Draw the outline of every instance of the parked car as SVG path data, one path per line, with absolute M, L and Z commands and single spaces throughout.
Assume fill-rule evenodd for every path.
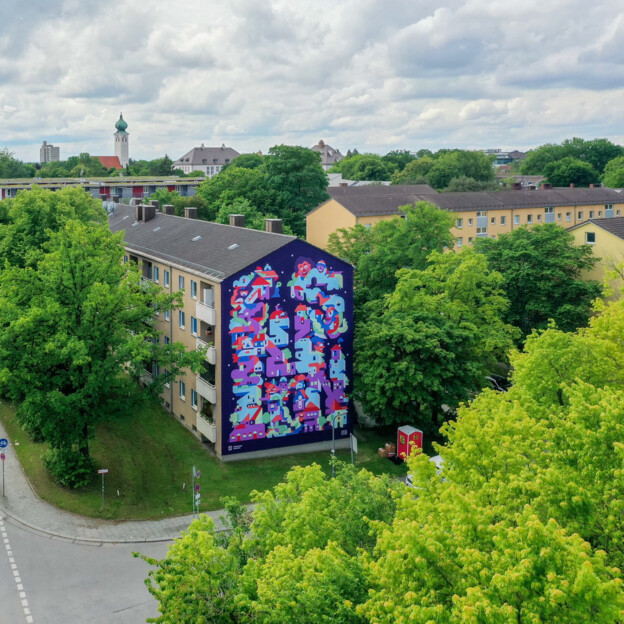
M 439 475 L 443 466 L 443 458 L 439 455 L 435 455 L 437 456 L 430 457 L 430 461 L 436 465 L 436 473 Z M 408 473 L 406 477 L 405 482 L 408 487 L 415 487 L 413 483 L 413 477 L 411 473 Z

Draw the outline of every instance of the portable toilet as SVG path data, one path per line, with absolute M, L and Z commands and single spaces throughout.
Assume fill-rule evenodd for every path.
M 398 428 L 397 439 L 397 453 L 400 458 L 405 460 L 412 452 L 413 448 L 417 448 L 422 449 L 423 437 L 423 432 L 420 430 L 412 426 L 406 425 Z

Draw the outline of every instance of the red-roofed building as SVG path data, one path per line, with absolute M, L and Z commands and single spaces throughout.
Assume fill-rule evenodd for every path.
M 96 156 L 103 166 L 107 169 L 113 168 L 117 170 L 121 170 L 123 168 L 121 164 L 118 156 Z

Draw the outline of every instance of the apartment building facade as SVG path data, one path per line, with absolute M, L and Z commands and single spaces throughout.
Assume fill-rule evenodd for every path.
M 393 218 L 401 214 L 399 207 L 422 201 L 427 201 L 453 214 L 456 223 L 451 231 L 456 241 L 456 249 L 471 244 L 478 238 L 497 236 L 523 226 L 530 226 L 541 223 L 556 223 L 566 228 L 582 223 L 590 219 L 624 216 L 624 195 L 615 190 L 601 187 L 595 188 L 542 188 L 535 190 L 439 193 L 427 185 L 399 186 L 387 186 L 327 188 L 331 198 L 309 213 L 306 218 L 307 241 L 322 248 L 327 246 L 329 235 L 335 230 L 360 224 L 369 227 L 380 221 Z
M 199 374 L 187 373 L 170 381 L 161 397 L 162 404 L 204 442 L 212 444 L 217 455 L 225 460 L 328 447 L 333 435 L 338 447 L 347 445 L 351 424 L 349 392 L 351 388 L 353 320 L 351 266 L 295 237 L 197 220 L 191 208 L 185 218 L 157 211 L 153 206 L 118 206 L 110 219 L 111 231 L 125 231 L 126 261 L 139 264 L 143 277 L 172 292 L 181 291 L 184 305 L 177 311 L 157 313 L 156 321 L 162 342 L 181 342 L 189 349 L 204 349 L 206 359 Z M 277 220 L 267 220 L 268 229 L 279 229 Z M 149 384 L 150 370 L 146 371 L 144 380 Z

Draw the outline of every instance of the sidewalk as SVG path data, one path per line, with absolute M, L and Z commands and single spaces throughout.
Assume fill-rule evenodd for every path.
M 172 540 L 188 527 L 193 518 L 192 515 L 165 518 L 161 520 L 117 522 L 85 517 L 61 510 L 40 499 L 33 490 L 20 465 L 13 447 L 9 445 L 8 449 L 2 449 L 6 456 L 4 463 L 5 479 L 5 496 L 1 497 L 1 483 L 0 487 L 0 517 L 4 517 L 7 522 L 56 538 L 74 541 L 97 543 L 136 543 Z M 221 519 L 223 511 L 215 511 L 205 513 L 214 519 L 217 529 L 225 528 Z M 0 438 L 8 438 L 4 429 L 0 423 Z

